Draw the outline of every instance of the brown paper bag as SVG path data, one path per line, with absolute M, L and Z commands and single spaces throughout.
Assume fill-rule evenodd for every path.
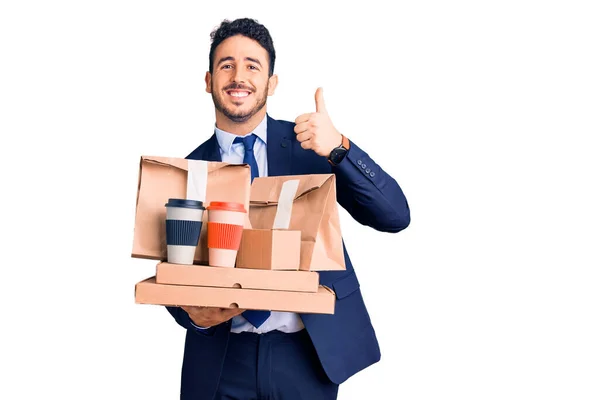
M 167 260 L 166 229 L 166 204 L 169 198 L 187 198 L 188 160 L 180 158 L 141 156 L 135 219 L 134 238 L 132 257 L 163 260 Z M 242 203 L 248 211 L 250 192 L 250 167 L 244 164 L 238 165 L 219 162 L 207 162 L 206 198 L 203 203 L 206 208 L 211 201 L 228 201 Z M 207 220 L 208 212 L 204 211 L 200 240 L 195 254 L 194 263 L 208 265 L 207 230 Z M 244 227 L 251 228 L 249 217 Z
M 284 182 L 290 180 L 299 180 L 299 185 L 294 198 L 289 226 L 289 230 L 301 230 L 300 270 L 324 271 L 329 270 L 344 270 L 345 266 L 339 217 L 336 196 L 335 174 L 315 174 L 309 175 L 283 176 L 255 178 L 252 184 L 250 199 L 250 221 L 253 229 L 272 229 L 275 220 L 278 199 Z

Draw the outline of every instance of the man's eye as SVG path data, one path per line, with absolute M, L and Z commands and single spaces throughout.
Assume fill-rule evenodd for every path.
M 255 66 L 251 65 L 250 67 L 249 65 L 249 69 L 253 70 L 257 70 L 259 69 Z
M 233 67 L 230 65 L 225 65 L 221 68 L 224 69 L 230 69 Z

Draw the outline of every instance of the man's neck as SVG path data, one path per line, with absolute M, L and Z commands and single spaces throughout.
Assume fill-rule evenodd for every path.
M 231 120 L 219 111 L 216 111 L 216 124 L 217 128 L 229 133 L 237 135 L 242 136 L 246 135 L 252 132 L 261 122 L 264 118 L 266 114 L 266 107 L 265 107 L 254 115 L 248 120 L 244 122 L 235 122 Z

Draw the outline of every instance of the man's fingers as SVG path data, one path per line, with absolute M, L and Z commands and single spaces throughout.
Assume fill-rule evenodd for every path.
M 230 319 L 235 316 L 239 315 L 245 311 L 244 309 L 234 308 L 221 308 L 213 307 L 191 306 L 179 306 L 190 315 L 195 315 L 193 316 L 198 317 L 197 313 L 200 312 L 202 315 L 201 319 L 210 322 L 209 325 L 212 325 L 223 322 Z M 203 323 L 199 324 L 203 326 Z
M 306 150 L 311 149 L 313 145 L 313 140 L 311 139 L 303 141 L 300 143 L 302 148 Z
M 312 113 L 306 113 L 299 116 L 295 119 L 295 122 L 297 125 L 308 121 L 311 117 Z
M 181 308 L 189 314 L 196 314 L 199 312 L 203 312 L 204 310 L 208 310 L 208 307 L 200 306 L 178 306 Z
M 327 112 L 325 104 L 325 102 L 323 94 L 323 90 L 320 86 L 315 93 L 316 112 L 320 113 L 325 113 Z
M 294 133 L 299 134 L 306 131 L 310 128 L 310 123 L 307 121 L 300 123 L 295 125 L 294 129 Z
M 304 132 L 297 135 L 296 138 L 301 143 L 311 139 L 315 136 L 314 135 L 312 132 Z

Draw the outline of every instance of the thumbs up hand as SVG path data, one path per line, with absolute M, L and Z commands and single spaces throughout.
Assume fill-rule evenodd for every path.
M 333 125 L 325 106 L 322 88 L 318 88 L 315 94 L 316 112 L 304 114 L 297 117 L 295 121 L 296 125 L 294 128 L 297 140 L 300 142 L 303 149 L 310 149 L 319 155 L 327 157 L 333 149 L 339 146 L 342 142 L 342 136 Z

